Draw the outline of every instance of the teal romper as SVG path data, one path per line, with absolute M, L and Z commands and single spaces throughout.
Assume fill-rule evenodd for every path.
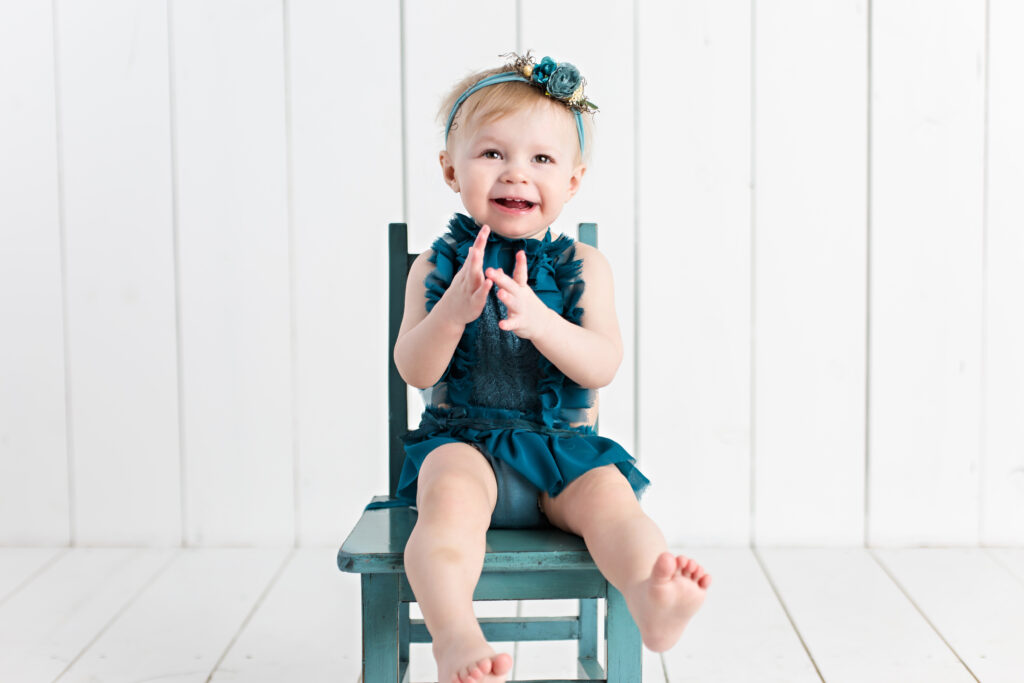
M 615 464 L 638 496 L 650 482 L 635 466 L 635 460 L 615 441 L 597 435 L 593 426 L 585 424 L 588 409 L 594 405 L 597 391 L 577 385 L 535 349 L 533 343 L 497 326 L 508 313 L 493 287 L 480 317 L 467 325 L 445 372 L 435 385 L 422 391 L 425 405 L 419 428 L 403 436 L 406 455 L 398 486 L 398 499 L 414 505 L 418 472 L 428 454 L 443 444 L 462 441 L 478 449 L 493 466 L 498 484 L 498 498 L 491 526 L 521 528 L 548 524 L 536 506 L 540 490 L 554 497 L 582 473 L 599 466 Z M 550 227 L 542 239 L 508 239 L 491 232 L 486 244 L 483 268 L 499 267 L 511 276 L 518 250 L 526 251 L 528 284 L 542 301 L 573 324 L 580 324 L 583 311 L 578 305 L 585 284 L 580 277 L 582 261 L 575 259 L 575 241 L 564 235 L 552 241 Z M 425 279 L 427 312 L 439 301 L 464 262 L 480 228 L 471 217 L 455 213 L 447 232 L 433 243 L 431 261 L 436 267 Z

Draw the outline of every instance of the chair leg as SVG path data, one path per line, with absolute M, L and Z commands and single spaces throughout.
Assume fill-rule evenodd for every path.
M 580 598 L 579 603 L 579 626 L 578 659 L 584 659 L 597 660 L 597 598 Z
M 405 602 L 399 602 L 399 683 L 403 683 L 404 674 L 409 671 L 410 645 L 410 604 Z
M 609 583 L 607 590 L 606 644 L 607 683 L 631 683 L 641 680 L 642 666 L 642 643 L 640 633 L 628 609 L 622 594 Z
M 399 574 L 362 574 L 362 607 L 363 683 L 399 683 Z

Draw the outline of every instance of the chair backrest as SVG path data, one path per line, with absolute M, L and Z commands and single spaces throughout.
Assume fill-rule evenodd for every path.
M 402 320 L 404 305 L 405 286 L 409 270 L 418 254 L 408 252 L 408 232 L 406 223 L 390 223 L 389 228 L 389 333 L 388 356 L 388 412 L 389 424 L 388 433 L 389 455 L 389 496 L 395 496 L 405 455 L 401 437 L 408 429 L 408 400 L 407 385 L 401 377 L 394 362 L 394 350 Z M 597 225 L 593 223 L 580 223 L 578 241 L 597 248 Z

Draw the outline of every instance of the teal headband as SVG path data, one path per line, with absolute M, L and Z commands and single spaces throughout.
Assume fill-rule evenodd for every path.
M 544 57 L 540 63 L 535 65 L 529 51 L 524 57 L 512 54 L 517 59 L 510 65 L 512 70 L 490 75 L 477 82 L 462 93 L 455 102 L 446 122 L 445 135 L 446 144 L 457 111 L 466 99 L 481 88 L 505 82 L 519 81 L 542 88 L 546 95 L 560 101 L 572 110 L 574 114 L 582 157 L 585 149 L 585 137 L 581 112 L 595 111 L 598 107 L 583 97 L 584 82 L 575 66 L 568 63 L 557 63 L 549 57 Z

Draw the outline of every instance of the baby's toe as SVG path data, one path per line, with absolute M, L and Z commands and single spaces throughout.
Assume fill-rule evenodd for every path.
M 491 673 L 495 675 L 503 675 L 509 672 L 512 667 L 512 657 L 507 653 L 500 653 L 493 658 L 492 663 L 492 669 Z
M 683 576 L 691 579 L 697 563 L 691 559 L 681 555 L 677 559 L 679 569 Z
M 657 582 L 662 582 L 670 580 L 673 574 L 678 569 L 676 559 L 669 552 L 663 552 L 657 559 L 652 570 L 652 579 Z
M 483 676 L 492 672 L 492 661 L 490 656 L 477 661 L 475 665 L 475 670 L 479 672 L 476 678 L 482 678 Z

